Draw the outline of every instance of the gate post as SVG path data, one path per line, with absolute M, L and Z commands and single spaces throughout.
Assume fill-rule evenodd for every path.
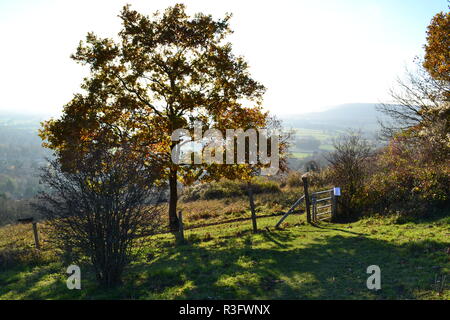
M 334 187 L 333 190 L 331 192 L 332 204 L 331 217 L 331 221 L 334 222 L 336 218 L 336 214 L 337 208 L 336 209 L 337 203 L 337 198 L 334 191 Z
M 303 184 L 304 186 L 305 202 L 307 218 L 307 222 L 311 224 L 311 217 L 310 204 L 310 200 L 308 190 L 308 178 L 307 174 L 304 174 L 302 177 Z

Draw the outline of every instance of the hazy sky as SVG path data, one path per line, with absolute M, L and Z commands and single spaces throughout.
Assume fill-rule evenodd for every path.
M 230 38 L 236 53 L 244 55 L 249 62 L 253 76 L 267 87 L 264 106 L 279 114 L 310 112 L 341 103 L 386 101 L 388 88 L 393 85 L 396 77 L 402 74 L 406 65 L 411 63 L 414 57 L 422 54 L 426 28 L 434 14 L 447 8 L 447 0 L 279 0 L 275 1 L 235 0 L 218 1 L 204 0 L 175 1 L 163 0 L 122 1 L 114 0 L 75 0 L 0 0 L 0 110 L 9 110 L 57 114 L 79 88 L 84 69 L 69 58 L 89 30 L 104 36 L 114 36 L 120 30 L 120 20 L 117 15 L 124 4 L 129 3 L 136 9 L 144 13 L 151 13 L 178 2 L 185 3 L 190 14 L 199 11 L 221 17 L 226 12 L 234 13 L 231 22 L 234 33 Z

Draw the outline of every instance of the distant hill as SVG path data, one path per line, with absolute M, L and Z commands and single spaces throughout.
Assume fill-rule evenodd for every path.
M 42 147 L 42 142 L 38 135 L 38 131 L 41 121 L 51 118 L 43 114 L 28 114 L 0 111 L 0 194 L 6 194 L 10 197 L 16 199 L 28 198 L 34 195 L 38 189 L 36 173 L 38 168 L 46 163 L 45 158 L 51 156 L 52 152 Z M 312 159 L 317 160 L 322 153 L 327 152 L 333 149 L 332 140 L 344 130 L 350 128 L 361 129 L 368 139 L 375 141 L 375 133 L 380 129 L 377 119 L 384 117 L 375 108 L 376 104 L 370 103 L 354 103 L 339 105 L 322 112 L 318 112 L 280 116 L 284 127 L 295 129 L 293 145 L 291 147 L 292 154 L 298 163 L 292 166 L 297 167 Z
M 376 103 L 350 103 L 335 106 L 327 110 L 319 112 L 312 112 L 308 113 L 283 115 L 279 116 L 285 127 L 300 128 L 322 130 L 340 130 L 348 128 L 360 128 L 366 131 L 376 131 L 379 129 L 378 118 L 384 119 L 384 115 L 376 110 Z M 40 126 L 40 122 L 50 118 L 50 115 L 40 114 L 34 114 L 16 113 L 0 111 L 0 127 L 28 128 L 37 130 Z
M 17 112 L 1 111 L 0 109 L 0 127 L 4 127 L 9 126 L 7 127 L 22 128 L 31 128 L 37 130 L 40 126 L 40 122 L 47 120 L 51 117 L 45 114 L 27 114 L 23 112 Z
M 38 134 L 38 130 L 40 126 L 40 122 L 48 118 L 48 116 L 0 111 L 0 198 L 5 196 L 12 199 L 27 199 L 33 197 L 39 190 L 38 168 L 46 164 L 46 158 L 51 157 L 51 151 L 46 149 L 41 146 L 42 142 Z
M 378 119 L 384 118 L 384 115 L 376 110 L 376 104 L 372 103 L 353 103 L 349 104 L 344 104 L 336 106 L 325 111 L 300 114 L 284 115 L 280 117 L 285 127 L 314 129 L 321 130 L 340 130 L 348 128 L 361 129 L 367 132 L 374 132 L 379 130 Z

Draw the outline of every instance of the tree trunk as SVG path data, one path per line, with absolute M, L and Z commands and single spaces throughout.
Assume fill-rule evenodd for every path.
M 169 225 L 170 231 L 174 232 L 178 232 L 179 230 L 179 224 L 177 214 L 177 203 L 178 199 L 177 188 L 177 170 L 175 169 L 171 169 L 169 177 L 169 192 L 170 190 L 169 199 Z
M 257 233 L 257 225 L 255 207 L 253 195 L 253 189 L 251 184 L 249 181 L 247 188 L 248 186 L 249 205 L 250 203 L 251 214 L 253 230 L 253 233 Z

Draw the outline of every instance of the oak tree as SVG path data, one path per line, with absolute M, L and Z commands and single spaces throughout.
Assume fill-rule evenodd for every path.
M 261 104 L 265 87 L 250 76 L 248 64 L 243 57 L 233 54 L 232 46 L 225 38 L 232 32 L 229 23 L 231 15 L 216 20 L 212 16 L 201 13 L 190 16 L 186 13 L 184 5 L 178 4 L 150 16 L 144 15 L 125 5 L 119 16 L 122 20 L 122 27 L 117 40 L 99 37 L 90 32 L 72 57 L 75 61 L 90 67 L 90 73 L 82 83 L 83 92 L 77 94 L 64 108 L 63 116 L 59 119 L 52 119 L 44 123 L 40 134 L 48 148 L 53 149 L 66 170 L 70 170 L 81 154 L 87 152 L 89 144 L 95 144 L 98 136 L 106 137 L 111 148 L 124 142 L 133 145 L 135 152 L 140 152 L 150 167 L 155 161 L 163 167 L 160 178 L 169 182 L 169 223 L 172 231 L 178 230 L 177 211 L 177 182 L 188 184 L 201 178 L 215 178 L 245 169 L 239 166 L 204 164 L 181 165 L 171 161 L 171 152 L 177 142 L 171 140 L 171 133 L 182 127 L 192 132 L 195 123 L 200 121 L 205 129 L 214 127 L 221 130 L 237 128 L 256 128 L 265 126 L 268 114 L 262 111 Z

